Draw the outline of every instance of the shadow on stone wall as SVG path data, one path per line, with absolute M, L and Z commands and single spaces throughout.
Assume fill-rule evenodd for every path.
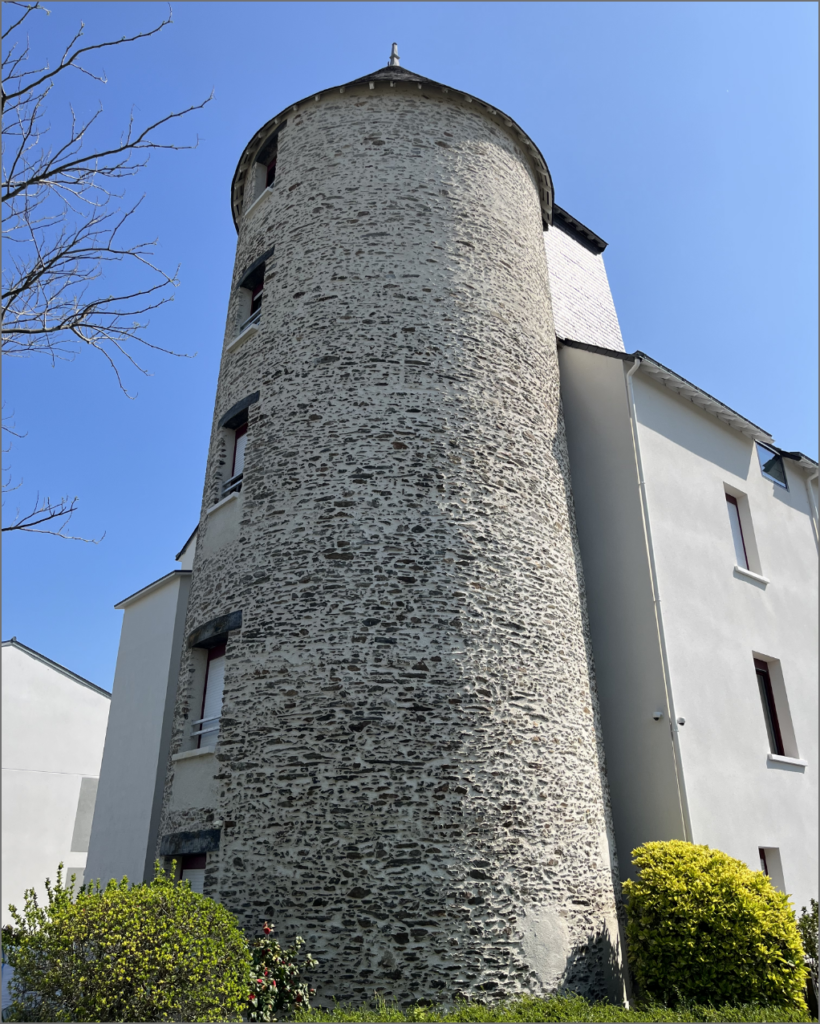
M 587 942 L 574 948 L 567 959 L 561 992 L 576 992 L 592 1000 L 602 999 L 614 1004 L 623 1005 L 631 999 L 631 986 L 617 919 L 612 919 L 599 934 L 588 937 Z

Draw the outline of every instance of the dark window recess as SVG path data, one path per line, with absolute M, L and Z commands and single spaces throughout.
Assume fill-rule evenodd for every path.
M 193 892 L 203 894 L 204 886 L 204 878 L 207 859 L 207 854 L 198 854 L 196 855 L 186 855 L 182 857 L 181 862 L 180 877 L 182 881 L 188 881 Z
M 277 159 L 275 155 L 272 160 L 267 164 L 266 173 L 266 189 L 272 186 L 275 180 Z
M 760 860 L 761 870 L 764 874 L 768 876 L 769 872 L 767 863 L 766 854 L 765 848 L 759 848 L 759 856 Z
M 783 756 L 785 752 L 777 712 L 771 681 L 768 664 L 762 660 L 754 659 L 754 664 L 758 682 L 767 730 L 771 753 Z
M 262 265 L 254 275 L 253 278 L 245 282 L 244 287 L 251 292 L 251 297 L 250 314 L 241 325 L 240 332 L 252 324 L 256 323 L 260 319 L 264 287 L 264 265 Z
M 232 465 L 230 478 L 223 484 L 222 497 L 226 497 L 231 493 L 241 491 L 244 471 L 245 450 L 248 426 L 246 417 L 245 422 L 237 427 L 234 432 Z
M 756 447 L 762 473 L 765 477 L 778 485 L 788 489 L 788 486 L 782 456 L 777 452 L 756 441 Z
M 736 563 L 739 567 L 749 569 L 749 563 L 742 528 L 738 503 L 736 498 L 726 492 L 726 497 L 736 557 Z

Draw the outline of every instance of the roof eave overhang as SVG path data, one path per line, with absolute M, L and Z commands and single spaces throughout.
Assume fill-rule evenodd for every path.
M 774 440 L 769 433 L 667 367 L 641 351 L 628 353 L 580 342 L 570 339 L 558 338 L 559 344 L 632 363 L 640 359 L 639 372 L 643 373 L 746 436 L 767 445 L 774 446 Z
M 543 155 L 533 141 L 515 121 L 497 108 L 472 95 L 415 74 L 404 68 L 382 68 L 371 74 L 342 85 L 321 90 L 288 106 L 257 131 L 247 144 L 239 161 L 232 180 L 231 191 L 232 214 L 235 227 L 238 233 L 241 216 L 242 195 L 247 174 L 256 154 L 278 128 L 282 127 L 289 117 L 305 105 L 319 102 L 324 97 L 357 87 L 375 88 L 380 85 L 394 88 L 398 85 L 407 88 L 430 89 L 459 98 L 484 110 L 512 133 L 523 146 L 529 156 L 536 174 L 543 224 L 549 227 L 552 223 L 554 191 L 551 175 Z
M 114 605 L 114 610 L 124 610 L 136 601 L 145 597 L 169 583 L 175 579 L 191 575 L 191 570 L 176 569 L 147 585 Z

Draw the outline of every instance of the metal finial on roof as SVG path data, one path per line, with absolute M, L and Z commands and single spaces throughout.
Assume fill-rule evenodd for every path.
M 397 43 L 394 42 L 392 45 L 392 49 L 390 58 L 387 66 L 400 66 L 400 59 L 399 57 Z

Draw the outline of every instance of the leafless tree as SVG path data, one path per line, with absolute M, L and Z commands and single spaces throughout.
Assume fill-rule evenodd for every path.
M 46 119 L 46 104 L 55 85 L 77 72 L 103 84 L 107 79 L 86 66 L 91 54 L 154 36 L 171 22 L 171 13 L 155 28 L 111 41 L 82 45 L 83 24 L 70 40 L 58 61 L 30 68 L 31 49 L 27 32 L 31 16 L 50 13 L 41 3 L 12 1 L 4 4 L 8 25 L 3 31 L 2 85 L 2 209 L 3 215 L 2 354 L 9 356 L 46 356 L 51 360 L 71 358 L 84 347 L 96 349 L 109 363 L 123 392 L 127 394 L 120 370 L 126 363 L 145 373 L 134 353 L 134 343 L 175 355 L 180 355 L 147 340 L 147 313 L 172 299 L 178 272 L 167 273 L 153 259 L 156 240 L 134 242 L 130 237 L 131 222 L 142 200 L 122 209 L 116 201 L 122 199 L 121 180 L 136 175 L 146 164 L 151 150 L 196 148 L 196 142 L 188 146 L 165 141 L 165 126 L 204 106 L 212 97 L 139 128 L 132 112 L 125 130 L 110 145 L 96 142 L 103 107 L 81 119 L 71 106 L 61 132 L 52 134 Z M 65 527 L 78 499 L 40 502 L 39 497 L 32 512 L 2 529 L 44 532 L 68 538 Z M 127 264 L 129 287 L 113 295 L 104 289 L 105 271 L 108 264 Z

